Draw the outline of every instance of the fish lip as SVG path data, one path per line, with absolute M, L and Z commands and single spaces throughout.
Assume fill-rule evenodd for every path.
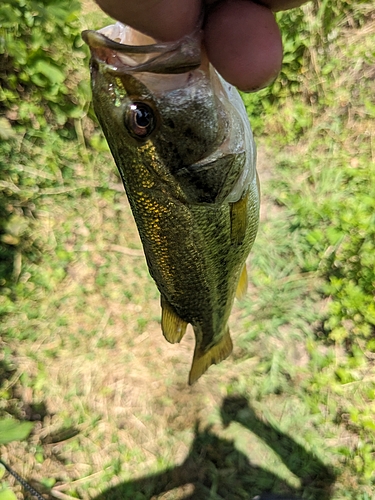
M 178 41 L 168 42 L 158 42 L 146 45 L 134 45 L 124 44 L 113 40 L 99 31 L 89 30 L 83 31 L 81 35 L 83 39 L 88 45 L 91 52 L 92 60 L 105 65 L 106 71 L 117 73 L 126 73 L 145 72 L 165 74 L 175 74 L 188 72 L 198 68 L 201 64 L 201 51 L 202 33 L 201 29 L 196 29 L 192 34 L 185 36 Z M 125 56 L 150 55 L 147 61 L 139 64 L 129 65 L 121 59 L 121 55 Z
M 166 52 L 172 51 L 182 43 L 180 41 L 172 42 L 150 44 L 148 45 L 130 45 L 117 42 L 106 36 L 99 31 L 91 30 L 83 30 L 81 35 L 86 44 L 91 48 L 109 48 L 121 52 L 139 54 L 144 54 L 161 51 Z

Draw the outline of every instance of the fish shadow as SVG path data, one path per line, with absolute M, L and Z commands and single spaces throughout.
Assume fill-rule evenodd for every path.
M 241 396 L 231 396 L 224 400 L 221 409 L 221 415 L 224 426 L 228 426 L 232 422 L 236 422 L 256 435 L 277 454 L 285 465 L 300 481 L 301 487 L 296 489 L 272 472 L 252 464 L 244 453 L 236 449 L 233 441 L 220 437 L 213 433 L 210 425 L 201 432 L 195 424 L 195 435 L 188 456 L 182 464 L 159 473 L 146 476 L 135 480 L 124 482 L 101 493 L 93 500 L 122 500 L 128 498 L 135 500 L 156 499 L 170 500 L 174 499 L 185 500 L 248 500 L 252 499 L 263 500 L 297 500 L 302 498 L 310 500 L 327 500 L 331 498 L 335 475 L 332 469 L 290 437 L 266 422 L 259 419 L 247 399 Z

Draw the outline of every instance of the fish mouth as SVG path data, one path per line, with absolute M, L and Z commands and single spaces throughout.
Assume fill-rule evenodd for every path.
M 82 38 L 89 46 L 93 60 L 106 66 L 108 70 L 118 73 L 133 73 L 140 72 L 164 74 L 176 74 L 185 73 L 198 68 L 201 64 L 201 51 L 202 33 L 199 29 L 177 41 L 171 42 L 159 42 L 121 23 L 117 22 L 98 31 L 86 30 L 82 32 Z

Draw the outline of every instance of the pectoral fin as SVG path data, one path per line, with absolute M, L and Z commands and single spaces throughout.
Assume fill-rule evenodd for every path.
M 231 211 L 230 215 L 231 223 L 231 239 L 232 243 L 239 245 L 243 242 L 246 233 L 247 223 L 247 214 L 248 190 L 245 195 L 236 202 L 231 205 Z
M 248 278 L 247 274 L 246 263 L 243 267 L 237 286 L 236 293 L 236 298 L 239 300 L 243 299 L 246 294 L 248 286 Z
M 161 321 L 162 331 L 164 336 L 168 342 L 173 343 L 171 344 L 180 342 L 186 331 L 187 323 L 178 316 L 174 311 L 166 299 L 161 295 L 161 300 L 162 314 Z
M 196 345 L 193 361 L 189 377 L 189 385 L 191 385 L 197 381 L 206 371 L 212 364 L 217 364 L 228 357 L 232 351 L 233 347 L 232 341 L 230 335 L 229 328 L 227 328 L 226 333 L 219 343 L 215 345 L 205 352 L 202 351 L 199 345 Z

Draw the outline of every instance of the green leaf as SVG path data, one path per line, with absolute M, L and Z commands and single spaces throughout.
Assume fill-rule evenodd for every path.
M 33 423 L 29 422 L 20 422 L 11 418 L 7 419 L 0 420 L 0 444 L 6 444 L 12 441 L 20 441 L 26 439 L 30 433 L 33 427 Z M 1 496 L 0 500 L 2 500 Z
M 12 128 L 9 122 L 6 118 L 0 118 L 0 138 L 4 140 L 8 140 L 16 136 L 16 133 Z
M 0 500 L 17 500 L 17 498 L 15 494 L 9 489 L 5 489 L 0 491 Z
M 40 59 L 35 63 L 34 70 L 38 73 L 40 73 L 50 80 L 51 83 L 55 83 L 60 84 L 65 80 L 65 74 L 54 65 L 51 64 L 45 60 Z

